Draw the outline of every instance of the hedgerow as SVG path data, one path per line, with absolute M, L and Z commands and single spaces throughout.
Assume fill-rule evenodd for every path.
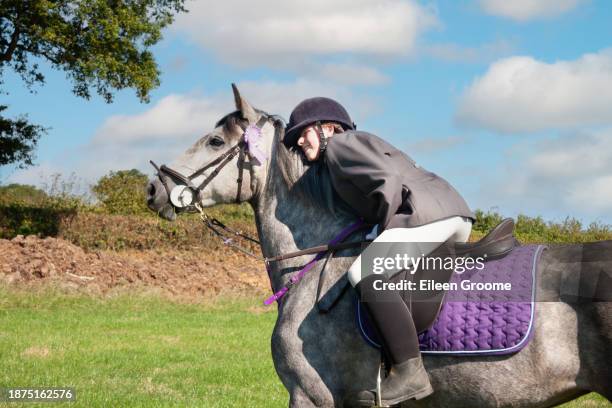
M 0 187 L 0 238 L 10 239 L 18 235 L 54 236 L 66 239 L 86 249 L 149 249 L 165 247 L 170 248 L 218 248 L 219 243 L 203 225 L 195 214 L 181 214 L 175 222 L 164 221 L 146 207 L 145 191 L 148 180 L 145 175 L 136 170 L 109 172 L 91 187 L 92 194 L 76 193 L 74 181 L 61 179 L 57 174 L 44 190 L 28 185 L 12 184 Z M 516 236 L 522 243 L 556 243 L 587 242 L 612 239 L 612 227 L 597 222 L 584 227 L 579 220 L 569 217 L 561 222 L 547 222 L 541 217 L 519 215 L 516 219 Z M 246 204 L 236 205 L 221 205 L 206 210 L 210 215 L 252 235 L 256 234 L 253 210 Z M 477 210 L 471 240 L 479 239 L 504 218 L 499 212 Z

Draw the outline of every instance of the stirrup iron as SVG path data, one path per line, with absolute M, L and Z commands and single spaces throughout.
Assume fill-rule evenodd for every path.
M 390 406 L 388 405 L 383 405 L 382 402 L 382 398 L 381 381 L 382 383 L 381 374 L 381 368 L 383 367 L 384 361 L 379 365 L 378 369 L 376 383 L 376 398 L 375 407 L 379 407 L 381 408 L 385 407 L 385 408 Z

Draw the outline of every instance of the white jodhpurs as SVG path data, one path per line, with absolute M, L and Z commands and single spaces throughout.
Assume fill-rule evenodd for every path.
M 428 255 L 442 243 L 450 239 L 455 242 L 466 242 L 470 236 L 472 225 L 471 219 L 459 216 L 456 216 L 416 227 L 410 228 L 394 228 L 383 231 L 379 236 L 374 239 L 373 243 L 392 243 L 396 242 L 407 243 L 407 245 L 402 245 L 408 257 L 418 257 L 424 255 Z M 348 270 L 348 279 L 353 287 L 362 279 L 361 266 L 361 255 L 359 255 Z

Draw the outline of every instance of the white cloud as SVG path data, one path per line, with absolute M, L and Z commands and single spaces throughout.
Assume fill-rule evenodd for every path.
M 136 114 L 111 116 L 97 129 L 88 143 L 61 154 L 72 159 L 55 158 L 61 165 L 52 168 L 45 164 L 14 172 L 6 180 L 37 185 L 54 173 L 70 174 L 74 172 L 91 184 L 109 171 L 136 168 L 148 174 L 153 172 L 148 160 L 169 164 L 202 136 L 210 131 L 219 119 L 235 109 L 232 91 L 229 83 L 226 90 L 215 94 L 174 94 L 164 97 L 144 111 Z M 316 96 L 326 96 L 336 99 L 346 107 L 357 122 L 376 112 L 378 104 L 371 98 L 358 97 L 345 86 L 330 82 L 302 78 L 294 81 L 244 81 L 237 84 L 241 93 L 253 106 L 274 114 L 280 114 L 287 120 L 291 111 L 302 99 Z
M 412 50 L 419 34 L 437 23 L 436 14 L 412 0 L 341 0 L 332 2 L 321 0 L 314 0 L 310 2 L 265 0 L 249 4 L 236 0 L 222 1 L 201 1 L 188 3 L 189 13 L 180 15 L 173 26 L 174 30 L 185 32 L 196 42 L 208 50 L 212 50 L 224 60 L 240 66 L 252 66 L 265 62 L 268 66 L 289 64 L 295 67 L 311 57 L 335 54 L 358 54 L 392 56 L 407 54 Z
M 213 99 L 200 97 L 193 95 L 182 95 L 172 94 L 163 98 L 150 109 L 142 113 L 134 115 L 115 115 L 107 119 L 93 137 L 92 144 L 96 146 L 111 144 L 118 144 L 122 145 L 139 142 L 148 142 L 161 139 L 180 141 L 186 138 L 193 139 L 204 130 L 206 126 L 212 127 L 217 120 L 222 117 L 225 112 L 221 109 L 223 104 Z M 225 98 L 226 102 L 230 100 L 231 94 Z
M 612 174 L 600 175 L 592 180 L 587 180 L 577 188 L 572 189 L 566 200 L 578 208 L 586 208 L 592 211 L 600 211 L 605 212 L 609 215 L 612 210 Z
M 570 179 L 592 177 L 602 172 L 612 171 L 612 134 L 605 133 L 575 136 L 555 139 L 551 142 L 543 143 L 540 152 L 530 157 L 527 163 L 531 171 L 543 178 L 561 178 Z
M 574 61 L 560 61 L 553 63 L 542 62 L 530 57 L 512 57 L 495 62 L 489 68 L 485 75 L 477 79 L 469 86 L 460 99 L 456 117 L 459 123 L 507 133 L 520 132 L 530 132 L 553 128 L 559 129 L 590 125 L 612 124 L 612 49 L 607 49 L 593 54 L 586 54 Z
M 498 172 L 490 171 L 496 177 L 483 184 L 481 201 L 494 199 L 496 205 L 513 208 L 521 212 L 533 215 L 542 214 L 556 214 L 561 220 L 566 216 L 582 218 L 589 220 L 599 219 L 609 223 L 612 222 L 612 128 L 607 128 L 602 130 L 570 134 L 538 142 L 527 141 L 507 153 L 507 160 L 500 167 Z
M 544 188 L 552 186 L 559 186 L 563 188 L 558 190 L 560 202 L 590 211 L 612 210 L 612 128 L 588 134 L 580 134 L 558 138 L 540 145 L 539 149 L 527 160 L 527 185 L 536 188 Z
M 479 4 L 484 11 L 489 14 L 507 18 L 518 21 L 524 21 L 541 18 L 545 18 L 557 16 L 573 9 L 586 0 L 479 0 Z

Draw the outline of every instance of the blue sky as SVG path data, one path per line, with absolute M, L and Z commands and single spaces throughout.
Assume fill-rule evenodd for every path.
M 256 107 L 288 117 L 292 108 L 305 97 L 329 96 L 345 104 L 360 129 L 374 132 L 406 152 L 424 167 L 446 178 L 462 193 L 472 208 L 493 209 L 511 217 L 519 213 L 559 221 L 570 215 L 588 223 L 595 221 L 612 224 L 612 27 L 612 6 L 603 0 L 475 0 L 422 2 L 403 0 L 356 0 L 296 2 L 264 0 L 252 9 L 235 0 L 222 2 L 196 1 L 186 3 L 191 13 L 179 17 L 154 50 L 162 72 L 160 87 L 152 92 L 150 104 L 140 104 L 132 90 L 120 91 L 111 105 L 96 96 L 88 101 L 75 97 L 63 73 L 44 68 L 46 84 L 30 94 L 15 75 L 6 75 L 6 102 L 12 115 L 27 113 L 33 122 L 52 128 L 39 144 L 36 166 L 20 171 L 8 166 L 0 168 L 0 182 L 43 183 L 54 173 L 76 174 L 85 186 L 112 170 L 136 168 L 150 174 L 148 159 L 168 163 L 214 126 L 214 121 L 233 109 L 230 83 L 236 82 L 243 95 Z

